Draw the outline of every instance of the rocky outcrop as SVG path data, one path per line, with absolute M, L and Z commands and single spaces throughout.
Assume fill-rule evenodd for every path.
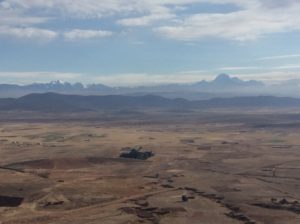
M 146 151 L 141 148 L 142 147 L 137 148 L 133 148 L 127 147 L 128 148 L 123 148 L 121 152 L 120 157 L 124 158 L 137 159 L 141 160 L 145 160 L 155 155 L 154 154 L 152 151 Z

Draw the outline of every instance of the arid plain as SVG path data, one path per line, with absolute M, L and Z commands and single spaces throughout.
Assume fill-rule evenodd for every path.
M 140 223 L 239 224 L 295 224 L 300 223 L 300 117 L 298 111 L 291 112 L 283 111 L 274 112 L 266 111 L 238 112 L 226 111 L 215 113 L 193 112 L 155 112 L 148 114 L 127 112 L 124 116 L 96 114 L 32 116 L 23 117 L 14 114 L 15 119 L 6 120 L 12 115 L 1 114 L 0 139 L 0 224 L 57 224 Z M 125 147 L 142 147 L 153 152 L 154 156 L 146 160 L 127 159 L 119 157 L 121 149 Z

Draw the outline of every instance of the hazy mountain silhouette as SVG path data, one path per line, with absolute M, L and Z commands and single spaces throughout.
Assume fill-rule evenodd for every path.
M 185 106 L 189 102 L 182 99 L 177 99 L 173 100 L 164 98 L 163 97 L 150 95 L 135 97 L 117 95 L 97 96 L 64 95 L 55 93 L 45 93 L 43 94 L 32 94 L 22 97 L 15 99 L 0 99 L 0 110 L 14 110 L 37 111 L 47 111 L 51 112 L 56 111 L 78 111 L 91 110 L 112 109 L 151 108 L 149 107 L 157 108 L 161 107 L 166 108 L 174 108 L 180 106 L 178 105 Z
M 203 81 L 196 83 L 192 85 L 193 89 L 197 88 L 197 89 L 210 92 L 215 91 L 221 92 L 226 91 L 233 91 L 240 90 L 244 89 L 261 88 L 265 87 L 265 84 L 261 82 L 253 80 L 247 81 L 242 80 L 238 78 L 233 77 L 233 78 L 226 74 L 221 74 L 214 79 L 215 80 L 209 81 Z
M 47 93 L 43 94 L 32 94 L 19 98 L 0 99 L 0 110 L 5 111 L 17 110 L 22 111 L 32 111 L 55 112 L 87 111 L 108 110 L 120 110 L 151 109 L 149 108 L 158 109 L 196 109 L 207 108 L 244 107 L 300 107 L 300 99 L 291 98 L 285 97 L 286 98 L 268 96 L 252 97 L 219 98 L 209 100 L 195 101 L 190 101 L 183 99 L 169 99 L 158 96 L 151 95 L 141 96 L 124 96 L 118 95 L 96 96 L 64 95 L 53 93 Z
M 96 84 L 84 85 L 80 83 L 72 83 L 56 81 L 48 83 L 35 83 L 28 85 L 20 85 L 0 84 L 0 97 L 4 98 L 11 97 L 19 97 L 34 93 L 42 93 L 53 92 L 62 94 L 85 95 L 124 95 L 133 96 L 158 95 L 167 98 L 184 98 L 190 100 L 201 100 L 210 99 L 218 97 L 232 97 L 251 96 L 270 95 L 284 97 L 284 96 L 300 98 L 300 80 L 287 80 L 275 85 L 266 85 L 262 82 L 254 80 L 245 81 L 241 79 L 224 74 L 221 74 L 211 81 L 204 81 L 188 84 L 169 84 L 153 86 L 125 87 L 111 87 L 101 84 Z
M 35 83 L 27 85 L 18 85 L 4 84 L 0 84 L 0 91 L 11 91 L 13 90 L 39 92 L 56 92 L 54 91 L 63 92 L 74 91 L 81 92 L 88 91 L 86 92 L 93 91 L 105 91 L 128 90 L 133 89 L 138 90 L 136 89 L 160 90 L 166 90 L 170 89 L 175 90 L 179 90 L 182 88 L 194 87 L 205 88 L 209 87 L 212 88 L 243 87 L 247 86 L 251 87 L 264 86 L 264 84 L 260 82 L 256 81 L 244 81 L 240 79 L 236 78 L 232 78 L 226 74 L 221 74 L 214 79 L 214 80 L 210 82 L 206 81 L 202 81 L 194 84 L 176 84 L 160 85 L 147 87 L 143 86 L 130 88 L 131 87 L 121 87 L 115 88 L 111 87 L 101 84 L 92 84 L 85 86 L 80 83 L 76 83 L 72 84 L 68 82 L 55 81 L 48 83 Z

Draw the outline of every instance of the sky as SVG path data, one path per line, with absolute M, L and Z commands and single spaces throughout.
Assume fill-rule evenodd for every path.
M 253 79 L 271 83 L 289 79 L 300 79 L 300 0 L 294 0 L 0 0 L 0 83 L 10 83 L 25 84 L 35 82 L 47 82 L 56 80 L 87 83 L 101 83 L 113 86 L 125 86 L 152 85 L 170 83 L 189 83 L 199 81 L 203 79 L 210 80 L 220 73 L 226 73 L 246 80 Z

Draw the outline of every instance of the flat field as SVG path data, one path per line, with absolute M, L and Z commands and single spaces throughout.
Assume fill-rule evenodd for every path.
M 2 115 L 0 130 L 0 224 L 96 224 L 155 223 L 168 224 L 172 223 L 207 224 L 254 224 L 300 224 L 300 117 L 297 111 L 291 113 L 285 112 L 253 111 L 248 113 L 223 111 L 218 113 L 177 112 L 144 114 L 137 113 L 120 116 L 116 113 L 114 116 L 94 115 L 83 114 L 79 115 L 49 115 L 35 119 L 35 115 L 25 117 L 14 115 L 16 119 L 6 119 L 9 115 Z M 124 159 L 119 157 L 122 147 L 137 147 L 153 151 L 155 155 L 147 160 Z

